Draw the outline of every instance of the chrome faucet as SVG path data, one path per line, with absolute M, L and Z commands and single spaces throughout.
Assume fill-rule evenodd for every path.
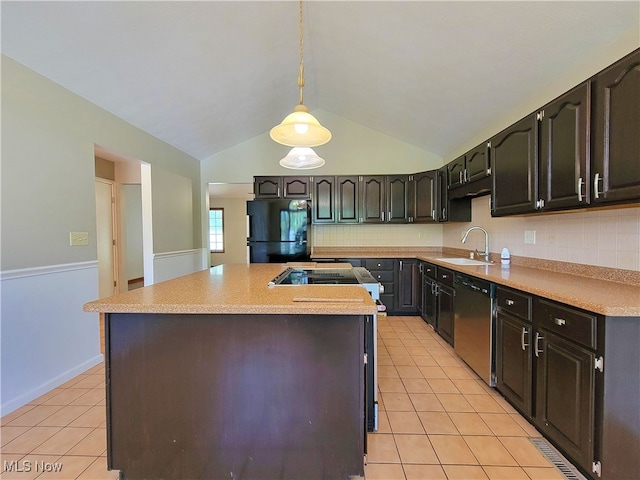
M 485 237 L 485 248 L 484 252 L 479 252 L 476 248 L 475 253 L 484 257 L 485 261 L 489 262 L 489 239 L 488 232 L 484 228 L 477 226 L 471 226 L 463 235 L 461 241 L 462 243 L 466 243 L 467 238 L 470 232 L 474 230 L 480 230 L 484 233 Z

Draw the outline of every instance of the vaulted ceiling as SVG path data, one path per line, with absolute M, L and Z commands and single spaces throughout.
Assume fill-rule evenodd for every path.
M 591 53 L 625 35 L 640 35 L 640 2 L 444 1 L 309 1 L 304 4 L 305 103 L 311 110 L 322 109 L 442 156 L 479 131 L 483 125 L 504 114 L 528 96 L 589 57 Z M 288 1 L 5 2 L 1 2 L 2 53 L 151 134 L 201 160 L 265 132 L 289 114 L 298 102 L 298 2 Z

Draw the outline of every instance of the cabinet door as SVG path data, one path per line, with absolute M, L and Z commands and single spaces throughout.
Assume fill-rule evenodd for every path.
M 537 330 L 534 335 L 533 348 L 536 364 L 536 403 L 534 420 L 538 428 L 568 454 L 572 461 L 586 470 L 591 471 L 594 454 L 593 442 L 594 424 L 594 365 L 595 355 L 571 342 L 544 330 Z
M 484 142 L 469 152 L 465 155 L 465 169 L 463 177 L 466 182 L 472 182 L 487 177 L 490 173 L 490 152 L 488 142 Z
M 418 297 L 420 290 L 420 277 L 417 260 L 413 259 L 397 260 L 398 275 L 397 288 L 397 295 L 395 304 L 396 308 L 396 312 L 401 313 L 416 314 L 418 310 Z
M 584 206 L 589 203 L 590 184 L 588 174 L 589 111 L 590 87 L 589 83 L 584 83 L 544 107 L 541 112 L 540 153 L 540 198 L 544 203 L 542 208 L 546 210 Z
M 437 187 L 437 171 L 430 171 L 414 175 L 412 215 L 414 222 L 420 223 L 437 221 L 437 203 L 436 199 Z
M 454 342 L 454 290 L 441 284 L 438 284 L 437 299 L 438 308 L 437 309 L 437 332 L 443 339 L 453 346 Z
M 282 186 L 282 177 L 276 176 L 258 176 L 254 178 L 254 192 L 255 198 L 280 198 Z
M 531 414 L 532 374 L 532 356 L 531 351 L 532 325 L 499 311 L 496 315 L 496 388 L 522 413 L 528 418 Z
M 338 176 L 336 181 L 337 197 L 337 223 L 358 223 L 360 220 L 359 193 L 359 182 L 357 176 Z
M 437 221 L 441 222 L 445 222 L 449 220 L 448 183 L 448 171 L 446 167 L 442 167 L 437 172 L 436 193 L 437 203 L 436 207 L 437 213 Z
M 640 72 L 640 49 L 636 51 L 597 75 L 594 86 L 595 107 L 594 118 L 592 184 L 593 188 L 592 201 L 598 203 L 640 199 Z
M 435 329 L 437 329 L 437 310 L 436 281 L 426 276 L 423 277 L 422 292 L 422 311 L 421 315 L 424 320 Z
M 386 176 L 387 211 L 386 222 L 393 223 L 405 223 L 409 222 L 410 187 L 410 180 L 408 175 L 399 175 L 395 176 Z
M 464 155 L 454 160 L 447 165 L 448 181 L 449 179 L 448 186 L 450 188 L 455 188 L 462 185 L 464 181 L 465 157 Z
M 537 144 L 537 121 L 535 115 L 530 115 L 508 128 L 491 139 L 492 171 L 493 182 L 492 199 L 492 216 L 526 213 L 535 211 L 538 197 L 537 186 L 537 167 L 538 163 Z
M 310 198 L 311 194 L 311 181 L 310 177 L 306 176 L 297 177 L 293 176 L 282 177 L 283 191 L 283 198 Z
M 362 215 L 362 221 L 365 223 L 383 223 L 386 219 L 386 214 L 385 209 L 386 205 L 385 184 L 385 176 L 361 176 L 360 188 Z
M 334 223 L 336 219 L 335 197 L 335 177 L 331 176 L 314 176 L 313 181 L 312 212 L 312 217 L 313 223 Z

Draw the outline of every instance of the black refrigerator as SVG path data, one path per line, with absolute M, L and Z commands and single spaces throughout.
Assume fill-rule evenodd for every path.
M 309 201 L 302 199 L 261 199 L 247 202 L 248 230 L 247 244 L 249 248 L 249 262 L 254 263 L 282 263 L 292 261 L 310 261 L 310 244 L 308 236 L 311 214 Z

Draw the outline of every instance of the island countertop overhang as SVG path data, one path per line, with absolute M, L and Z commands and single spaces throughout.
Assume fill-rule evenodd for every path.
M 156 284 L 87 303 L 83 306 L 85 312 L 116 313 L 168 313 L 191 314 L 304 314 L 341 315 L 375 315 L 377 310 L 376 304 L 364 287 L 356 285 L 289 285 L 269 286 L 268 282 L 287 267 L 283 264 L 225 264 Z

